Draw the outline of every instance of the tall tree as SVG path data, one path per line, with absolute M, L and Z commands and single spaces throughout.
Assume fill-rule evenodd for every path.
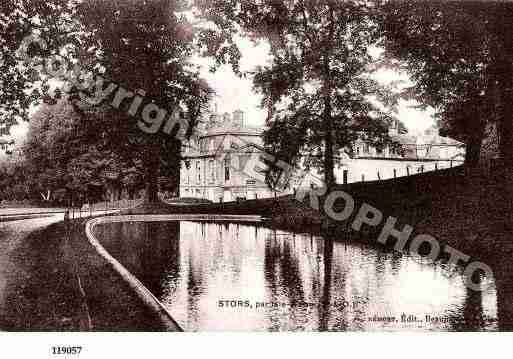
M 48 95 L 49 88 L 47 78 L 39 76 L 34 60 L 54 54 L 60 49 L 75 41 L 76 37 L 74 15 L 78 1 L 70 0 L 19 0 L 17 1 L 3 1 L 0 6 L 0 136 L 8 133 L 11 126 L 21 121 L 28 121 L 30 107 L 42 101 L 44 95 Z M 32 36 L 36 36 L 44 42 L 45 46 L 38 46 L 36 42 L 26 41 Z
M 100 200 L 99 193 L 91 193 L 91 188 L 102 188 L 104 197 L 108 187 L 114 180 L 106 175 L 115 172 L 118 190 L 125 184 L 128 190 L 134 190 L 133 186 L 138 184 L 137 177 L 140 177 L 143 169 L 141 165 L 131 157 L 124 158 L 113 151 L 109 150 L 108 138 L 99 135 L 97 129 L 99 120 L 94 118 L 84 121 L 80 114 L 70 102 L 62 98 L 53 105 L 43 104 L 31 118 L 27 139 L 23 147 L 24 156 L 22 166 L 27 174 L 26 182 L 31 190 L 29 194 L 32 199 L 63 202 L 70 199 Z
M 188 122 L 186 137 L 191 135 L 201 113 L 209 100 L 211 91 L 206 84 L 199 76 L 199 69 L 189 61 L 194 49 L 194 29 L 183 13 L 187 8 L 185 1 L 158 0 L 115 2 L 104 0 L 92 0 L 81 4 L 77 12 L 81 23 L 85 26 L 84 48 L 88 49 L 86 57 L 94 59 L 94 65 L 109 82 L 129 90 L 133 96 L 137 89 L 144 94 L 145 102 L 140 106 L 141 110 L 150 103 L 162 110 L 153 112 L 153 116 L 170 115 L 178 109 Z M 122 154 L 129 154 L 140 159 L 146 168 L 145 179 L 147 185 L 146 202 L 157 202 L 158 183 L 157 179 L 163 165 L 167 165 L 177 179 L 180 164 L 181 140 L 175 136 L 176 132 L 163 131 L 164 121 L 157 127 L 145 132 L 140 127 L 148 128 L 150 124 L 140 122 L 141 111 L 132 117 L 127 114 L 132 104 L 132 98 L 113 107 L 108 105 L 94 108 L 87 115 L 101 116 L 104 124 L 99 128 L 111 141 L 111 149 Z M 108 98 L 109 102 L 116 99 L 114 94 Z
M 322 0 L 316 1 L 300 0 L 264 1 L 257 3 L 244 1 L 238 6 L 231 7 L 227 5 L 220 8 L 227 15 L 223 18 L 231 18 L 253 39 L 262 39 L 270 43 L 272 59 L 270 65 L 259 67 L 254 73 L 254 88 L 265 96 L 263 104 L 269 111 L 264 138 L 268 151 L 294 164 L 309 154 L 314 160 L 309 163 L 324 172 L 326 187 L 335 185 L 334 169 L 342 149 L 351 150 L 353 141 L 360 137 L 383 144 L 387 139 L 387 129 L 393 116 L 378 103 L 380 99 L 386 107 L 395 104 L 395 98 L 370 77 L 374 60 L 369 51 L 379 40 L 375 9 L 370 2 Z
M 513 29 L 513 4 L 506 2 L 492 2 L 400 1 L 387 1 L 382 8 L 383 18 L 380 22 L 386 40 L 384 44 L 391 64 L 406 70 L 412 77 L 415 83 L 408 93 L 421 103 L 432 106 L 436 109 L 441 119 L 442 132 L 463 141 L 467 144 L 467 165 L 477 165 L 485 125 L 489 122 L 498 122 L 500 130 L 500 150 L 503 158 L 510 163 L 513 159 L 513 133 L 511 113 L 513 109 L 512 84 L 513 69 L 510 58 L 513 53 L 512 33 Z
M 196 33 L 184 14 L 188 2 L 179 0 L 154 0 L 114 2 L 103 0 L 74 1 L 62 0 L 23 0 L 16 3 L 3 5 L 0 24 L 5 31 L 0 38 L 2 42 L 2 96 L 0 106 L 5 110 L 0 117 L 0 127 L 5 131 L 17 121 L 28 118 L 28 108 L 52 93 L 50 84 L 66 82 L 63 89 L 74 99 L 84 97 L 83 91 L 92 91 L 84 96 L 94 97 L 95 83 L 84 81 L 84 75 L 90 71 L 97 76 L 101 75 L 105 87 L 112 83 L 117 87 L 144 94 L 142 109 L 150 102 L 171 114 L 178 108 L 187 122 L 186 137 L 190 136 L 202 111 L 210 96 L 210 89 L 199 77 L 197 68 L 190 63 L 189 59 L 193 52 Z M 110 149 L 120 156 L 134 156 L 146 167 L 147 201 L 157 201 L 157 180 L 161 165 L 170 166 L 167 171 L 176 174 L 179 170 L 181 142 L 175 137 L 176 131 L 164 133 L 153 124 L 139 122 L 141 111 L 135 114 L 135 118 L 126 114 L 130 107 L 130 101 L 119 100 L 118 105 L 113 106 L 117 92 L 113 92 L 92 106 L 77 106 L 84 120 L 93 118 L 104 120 L 98 123 L 97 134 L 110 139 Z M 67 70 L 60 74 L 43 60 L 60 56 L 60 68 Z M 38 47 L 34 41 L 28 49 L 23 39 L 32 34 L 41 40 Z M 151 127 L 151 135 L 140 130 Z M 151 114 L 158 117 L 163 113 L 155 111 Z M 81 82 L 77 87 L 77 76 Z

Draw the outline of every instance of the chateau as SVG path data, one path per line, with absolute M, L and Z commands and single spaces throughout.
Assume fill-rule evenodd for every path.
M 199 135 L 184 145 L 182 151 L 182 161 L 180 175 L 180 197 L 190 197 L 207 199 L 216 202 L 222 202 L 270 197 L 285 194 L 273 192 L 264 181 L 263 168 L 259 172 L 260 157 L 263 153 L 262 130 L 247 126 L 244 122 L 244 113 L 238 109 L 231 114 L 227 113 L 221 114 L 213 113 L 198 129 Z M 339 157 L 340 163 L 335 170 L 336 179 L 339 183 L 378 180 L 415 174 L 421 172 L 445 168 L 462 163 L 465 155 L 464 145 L 458 141 L 439 136 L 437 128 L 431 128 L 421 135 L 399 134 L 397 122 L 389 131 L 390 136 L 400 145 L 399 149 L 386 146 L 382 149 L 378 149 L 363 141 L 358 141 L 354 144 L 351 155 L 342 150 Z M 311 171 L 307 176 L 293 180 L 287 194 L 300 187 L 309 187 L 313 184 L 322 183 L 322 176 L 315 171 Z
M 232 201 L 239 199 L 252 199 L 272 196 L 273 193 L 264 182 L 259 180 L 262 176 L 251 177 L 244 170 L 246 166 L 259 157 L 262 152 L 262 130 L 245 126 L 244 121 L 244 113 L 238 109 L 232 114 L 226 113 L 222 115 L 216 114 L 211 115 L 207 122 L 198 131 L 200 135 L 195 139 L 184 145 L 182 156 L 183 158 L 180 176 L 180 197 L 187 197 L 204 198 L 215 202 Z

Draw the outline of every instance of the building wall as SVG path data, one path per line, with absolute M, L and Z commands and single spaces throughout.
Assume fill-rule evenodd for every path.
M 245 135 L 242 131 L 240 135 L 228 134 L 219 130 L 219 134 L 210 135 L 200 138 L 198 142 L 184 152 L 185 159 L 182 163 L 181 174 L 180 197 L 187 197 L 204 198 L 215 202 L 235 200 L 239 198 L 251 199 L 269 197 L 274 195 L 264 182 L 256 180 L 243 171 L 252 156 L 259 156 L 260 151 L 252 145 L 262 141 L 259 135 Z
M 274 196 L 274 192 L 270 190 L 266 184 L 251 177 L 244 170 L 251 156 L 259 156 L 260 151 L 254 149 L 249 152 L 223 151 L 216 154 L 207 155 L 187 159 L 190 168 L 186 169 L 185 160 L 182 164 L 181 174 L 180 197 L 206 198 L 214 202 L 231 201 L 241 198 L 249 199 L 270 197 Z M 363 180 L 370 181 L 389 179 L 394 178 L 394 169 L 396 177 L 400 177 L 425 172 L 448 168 L 462 164 L 462 160 L 451 161 L 447 160 L 415 160 L 376 158 L 345 158 L 340 166 L 336 166 L 335 175 L 338 183 L 343 183 L 343 172 L 347 169 L 348 183 L 359 182 Z M 292 187 L 288 193 L 299 188 L 308 188 L 313 184 L 317 186 L 322 185 L 323 176 L 313 169 L 309 174 L 299 175 L 292 183 Z M 230 178 L 226 180 L 227 170 Z
M 211 116 L 211 121 L 207 124 L 204 135 L 184 146 L 181 174 L 180 197 L 204 198 L 215 202 L 235 200 L 239 198 L 249 199 L 270 197 L 275 195 L 263 181 L 263 174 L 257 179 L 253 178 L 244 170 L 251 157 L 260 157 L 262 140 L 260 131 L 243 127 L 243 113 L 235 111 L 232 121 L 229 114 Z M 372 181 L 380 179 L 388 179 L 397 177 L 451 167 L 450 158 L 453 166 L 460 165 L 464 158 L 464 151 L 459 144 L 428 138 L 429 142 L 418 144 L 418 139 L 413 136 L 400 135 L 402 151 L 396 151 L 388 146 L 380 150 L 362 141 L 357 141 L 353 149 L 355 157 L 351 158 L 343 152 L 340 153 L 341 164 L 335 171 L 337 182 L 342 184 L 344 170 L 348 171 L 348 183 L 362 181 L 362 174 L 365 181 Z M 307 173 L 297 172 L 291 180 L 291 188 L 286 193 L 290 193 L 300 188 L 309 188 L 313 186 L 322 186 L 323 176 L 314 170 Z M 186 163 L 190 164 L 188 169 Z
M 185 164 L 182 163 L 180 193 L 180 197 L 186 197 L 205 198 L 215 202 L 226 201 L 232 201 L 240 198 L 251 199 L 269 197 L 273 195 L 267 185 L 252 178 L 242 171 L 251 154 L 247 153 L 231 153 L 229 157 L 211 157 L 190 159 L 190 167 L 187 171 Z
M 430 161 L 402 160 L 376 159 L 351 159 L 346 161 L 346 165 L 342 167 L 338 167 L 335 172 L 338 183 L 343 183 L 343 174 L 344 170 L 348 170 L 348 183 L 357 182 L 361 181 L 363 175 L 366 181 L 373 181 L 378 180 L 378 172 L 381 179 L 389 179 L 394 178 L 394 169 L 397 177 L 408 176 L 408 170 L 410 175 L 418 173 L 423 170 L 424 172 L 433 171 L 437 168 L 439 169 L 450 168 L 451 162 L 446 160 Z M 462 161 L 453 161 L 452 166 L 460 165 Z

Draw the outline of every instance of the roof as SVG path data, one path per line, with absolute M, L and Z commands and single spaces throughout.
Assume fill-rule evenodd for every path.
M 399 135 L 395 135 L 391 136 L 392 140 L 399 143 L 403 145 L 411 144 L 415 144 L 417 143 L 417 139 L 416 136 L 405 134 L 397 134 Z
M 447 146 L 460 146 L 464 145 L 464 144 L 454 139 L 448 137 L 444 137 L 437 135 L 422 136 L 418 136 L 406 134 L 400 134 L 391 136 L 392 140 L 399 143 L 403 145 L 424 145 Z
M 0 138 L 0 145 L 14 145 L 15 143 L 15 142 L 12 138 L 11 140 L 3 139 Z
M 262 135 L 263 130 L 261 129 L 250 127 L 240 127 L 223 126 L 219 127 L 211 128 L 204 133 L 199 137 L 207 137 L 212 136 L 229 134 L 233 135 L 260 136 Z

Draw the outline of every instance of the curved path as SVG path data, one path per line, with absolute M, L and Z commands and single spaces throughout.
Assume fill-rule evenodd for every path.
M 31 208 L 25 209 L 16 208 L 12 209 L 0 209 L 0 330 L 64 330 L 89 329 L 86 324 L 82 325 L 82 314 L 78 315 L 73 297 L 75 276 L 66 275 L 69 268 L 68 261 L 69 247 L 63 240 L 61 234 L 49 229 L 64 221 L 64 213 L 58 209 L 50 211 L 46 208 L 39 211 Z M 95 212 L 91 215 L 98 215 L 106 212 Z
M 25 218 L 15 221 L 10 222 L 6 221 L 0 221 L 0 316 L 5 319 L 8 313 L 4 312 L 10 292 L 7 284 L 15 280 L 21 283 L 31 276 L 26 269 L 23 261 L 19 259 L 29 260 L 29 258 L 19 258 L 17 250 L 24 245 L 25 240 L 29 234 L 35 231 L 43 229 L 53 224 L 63 220 L 63 214 L 60 213 L 50 216 L 31 218 Z
M 86 224 L 86 235 L 89 241 L 96 251 L 130 287 L 148 308 L 150 308 L 160 319 L 163 325 L 170 331 L 182 331 L 182 329 L 172 316 L 162 304 L 144 285 L 104 248 L 94 234 L 94 227 L 100 224 L 126 222 L 152 222 L 167 221 L 190 220 L 240 221 L 257 222 L 261 221 L 261 216 L 237 215 L 185 215 L 126 215 L 102 217 L 89 220 Z

